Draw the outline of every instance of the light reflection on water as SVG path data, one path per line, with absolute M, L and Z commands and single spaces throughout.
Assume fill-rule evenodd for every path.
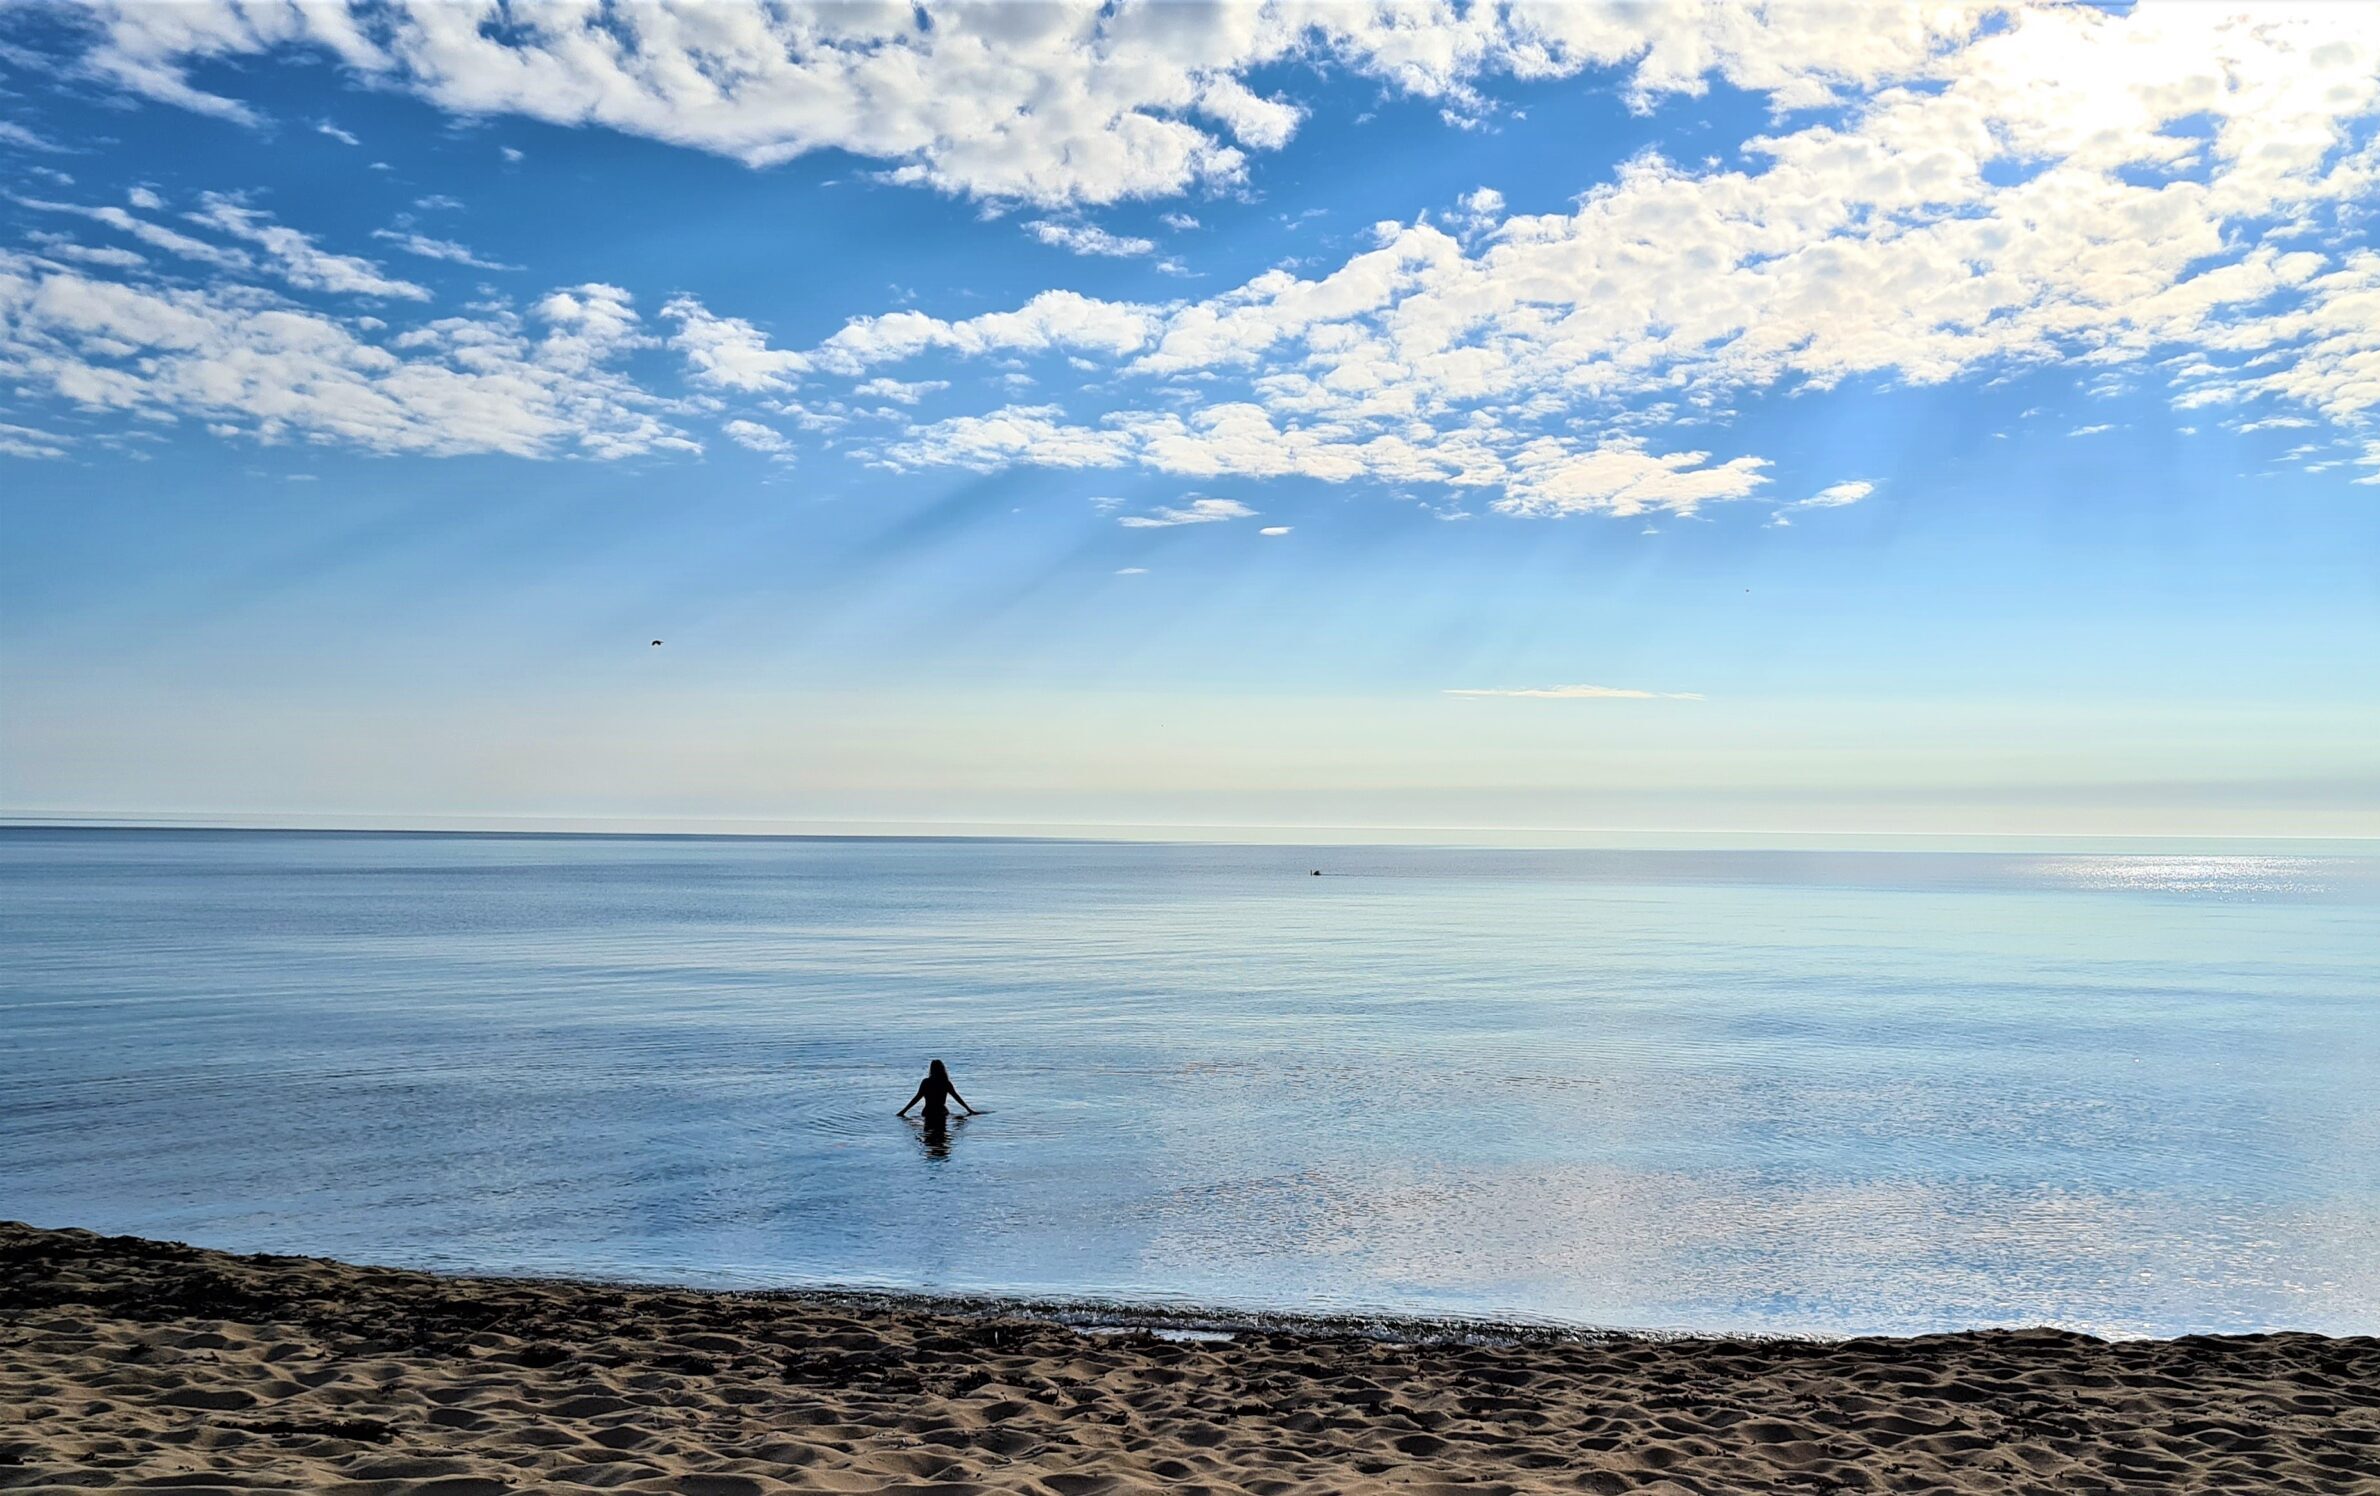
M 2043 1321 L 2117 1333 L 2279 1327 L 2380 1331 L 2380 872 L 2369 859 L 1836 852 L 1570 852 L 0 831 L 0 1216 L 366 1260 L 760 1285 L 835 1283 L 1313 1310 L 1475 1314 L 1605 1326 L 1867 1332 Z M 934 1137 L 891 1116 L 935 1054 L 986 1114 Z
M 2327 860 L 2300 857 L 2103 855 L 2041 859 L 2033 868 L 2044 881 L 2085 889 L 2115 889 L 2194 894 L 2224 898 L 2319 896 L 2329 891 L 2323 881 Z

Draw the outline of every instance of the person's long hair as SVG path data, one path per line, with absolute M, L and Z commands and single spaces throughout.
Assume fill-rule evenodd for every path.
M 947 1073 L 943 1062 L 938 1059 L 930 1060 L 929 1079 L 940 1081 L 948 1085 Z

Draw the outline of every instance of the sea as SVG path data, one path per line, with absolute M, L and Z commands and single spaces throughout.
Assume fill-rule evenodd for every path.
M 419 1268 L 757 1288 L 848 1288 L 1256 1315 L 1415 1317 L 1596 1329 L 1833 1335 L 2047 1324 L 2115 1336 L 2296 1329 L 2380 1333 L 2380 858 L 2313 852 L 1806 849 L 1526 850 L 909 839 L 395 834 L 26 827 L 0 830 L 0 1218 Z M 934 1129 L 895 1114 L 938 1058 L 977 1114 Z

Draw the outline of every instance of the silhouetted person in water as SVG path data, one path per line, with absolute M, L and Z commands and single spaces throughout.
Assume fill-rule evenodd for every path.
M 947 1103 L 955 1099 L 969 1116 L 977 1111 L 956 1091 L 941 1060 L 930 1061 L 930 1071 L 899 1115 L 906 1118 L 911 1108 L 924 1102 L 923 1121 L 929 1129 L 944 1127 L 948 1121 Z

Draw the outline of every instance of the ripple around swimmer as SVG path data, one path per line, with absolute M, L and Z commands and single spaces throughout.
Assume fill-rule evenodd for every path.
M 785 1134 L 834 1142 L 854 1142 L 895 1138 L 922 1122 L 922 1108 L 911 1110 L 906 1119 L 897 1115 L 902 1094 L 893 1088 L 879 1088 L 857 1101 L 846 1091 L 746 1100 L 733 1123 L 745 1135 Z M 971 1130 L 975 1135 L 1007 1144 L 1078 1144 L 1097 1109 L 1085 1101 L 1045 1101 L 980 1108 L 972 1117 L 952 1107 L 947 1124 L 952 1131 Z

